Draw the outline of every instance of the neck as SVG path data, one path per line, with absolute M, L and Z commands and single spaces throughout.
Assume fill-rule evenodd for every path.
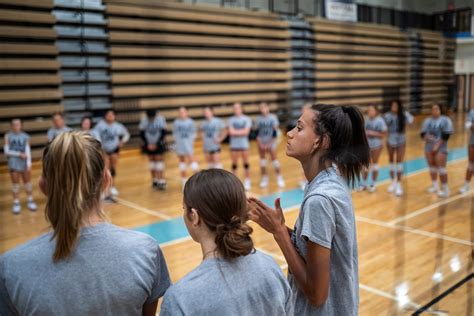
M 102 206 L 100 204 L 99 206 L 95 208 L 88 212 L 88 215 L 83 219 L 83 223 L 82 226 L 84 227 L 93 226 L 98 224 L 104 222 L 104 219 L 98 214 L 101 213 Z
M 320 161 L 320 155 L 315 155 L 308 159 L 300 162 L 302 166 L 304 172 L 305 178 L 306 178 L 308 182 L 310 182 L 322 171 L 326 169 L 331 166 L 331 162 L 329 161 L 325 161 L 327 162 L 321 164 Z
M 200 244 L 202 252 L 203 260 L 207 259 L 208 258 L 219 257 L 217 250 L 217 246 L 215 242 L 215 234 L 208 234 L 210 235 L 203 236 L 200 241 Z

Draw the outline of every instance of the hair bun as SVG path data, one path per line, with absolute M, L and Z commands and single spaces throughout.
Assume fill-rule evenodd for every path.
M 233 216 L 229 223 L 217 225 L 216 228 L 216 244 L 218 249 L 225 258 L 234 258 L 247 255 L 254 249 L 252 240 L 250 236 L 253 230 L 250 226 L 243 222 L 243 220 L 237 216 Z

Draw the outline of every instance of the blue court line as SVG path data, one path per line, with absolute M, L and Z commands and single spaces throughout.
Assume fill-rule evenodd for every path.
M 182 238 L 189 237 L 183 218 L 179 217 L 150 224 L 135 228 L 135 230 L 149 234 L 161 244 L 174 241 Z M 294 207 L 295 205 L 299 205 L 303 199 L 303 192 L 300 188 L 290 190 L 276 193 L 261 197 L 261 200 L 268 205 L 273 206 L 276 198 L 280 197 L 282 208 Z M 406 175 L 408 175 L 427 169 L 427 164 L 425 158 L 422 157 L 404 162 L 404 171 Z M 466 148 L 456 148 L 448 152 L 448 162 L 462 159 L 467 157 L 467 152 Z M 388 166 L 379 169 L 378 183 L 389 179 L 389 170 Z

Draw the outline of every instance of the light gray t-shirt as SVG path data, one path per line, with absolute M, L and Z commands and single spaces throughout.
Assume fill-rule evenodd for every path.
M 220 149 L 220 144 L 216 142 L 222 131 L 226 127 L 224 121 L 221 119 L 214 116 L 211 120 L 207 120 L 202 123 L 200 128 L 203 133 L 203 148 L 205 152 L 216 151 Z
M 433 140 L 425 142 L 425 152 L 431 152 L 435 144 L 441 140 L 442 134 L 453 134 L 454 130 L 453 129 L 453 125 L 451 119 L 446 116 L 442 115 L 437 118 L 429 117 L 425 119 L 423 123 L 421 132 L 433 137 Z M 447 142 L 443 142 L 439 149 L 440 152 L 447 153 Z
M 471 109 L 468 114 L 468 116 L 466 121 L 472 123 L 470 124 L 474 124 L 474 109 Z M 469 142 L 469 145 L 472 146 L 474 145 L 474 132 L 471 130 Z
M 180 156 L 190 155 L 193 154 L 194 146 L 194 141 L 196 137 L 196 129 L 194 121 L 190 118 L 184 119 L 179 118 L 174 121 L 173 126 L 173 134 L 175 142 L 175 149 L 176 153 Z
M 164 117 L 160 115 L 156 115 L 151 121 L 147 116 L 142 118 L 139 124 L 139 130 L 144 132 L 147 145 L 148 144 L 157 144 L 160 139 L 162 135 L 163 131 L 167 129 L 166 121 Z
M 274 137 L 274 133 L 278 127 L 279 126 L 279 122 L 277 116 L 273 114 L 269 114 L 268 116 L 264 116 L 262 115 L 257 117 L 255 121 L 255 127 L 257 131 L 257 136 L 263 144 L 264 143 L 268 143 L 272 141 Z
M 242 130 L 248 128 L 249 130 L 252 126 L 251 119 L 245 115 L 239 116 L 232 116 L 228 121 L 228 126 L 236 130 Z M 243 136 L 230 136 L 230 148 L 234 150 L 248 150 L 249 146 L 249 142 L 248 135 Z
M 381 116 L 376 116 L 375 118 L 371 119 L 367 117 L 365 120 L 365 127 L 366 131 L 386 132 L 387 130 L 387 126 L 384 120 Z M 379 148 L 383 146 L 382 138 L 378 137 L 369 136 L 368 138 L 367 136 L 369 148 L 371 149 L 375 149 Z
M 107 222 L 82 229 L 72 257 L 54 264 L 52 258 L 56 242 L 51 240 L 52 233 L 48 233 L 12 250 L 0 257 L 0 315 L 141 315 L 143 304 L 154 302 L 162 296 L 171 283 L 165 261 L 157 242 L 151 237 L 142 233 L 120 228 Z
M 118 122 L 114 122 L 110 124 L 105 121 L 101 119 L 94 129 L 99 136 L 102 143 L 102 147 L 106 153 L 111 153 L 115 151 L 119 147 L 120 141 L 126 142 L 130 138 L 130 134 L 124 125 Z
M 161 308 L 160 315 L 165 316 L 192 315 L 250 315 L 293 315 L 292 296 L 291 289 L 281 270 L 272 257 L 256 252 L 230 261 L 226 261 L 212 258 L 204 260 L 201 264 L 173 286 L 166 293 Z
M 309 241 L 331 250 L 330 257 L 330 278 L 328 298 L 324 304 L 317 308 L 312 306 L 304 295 L 299 289 L 290 271 L 288 277 L 295 296 L 295 315 L 322 315 L 349 316 L 358 314 L 359 296 L 358 263 L 358 258 L 355 219 L 353 210 L 351 194 L 344 178 L 338 174 L 337 168 L 333 166 L 321 172 L 307 185 L 299 214 L 291 238 L 299 254 L 306 260 L 307 256 L 307 245 Z
M 51 127 L 52 128 L 48 129 L 47 134 L 48 142 L 50 142 L 58 135 L 64 132 L 68 132 L 73 130 L 67 126 L 63 126 L 65 127 L 57 129 L 59 128 Z
M 30 137 L 26 132 L 15 133 L 11 131 L 7 133 L 7 137 L 10 150 L 15 152 L 26 153 L 26 150 Z M 17 156 L 8 156 L 8 166 L 10 170 L 21 171 L 25 171 L 27 168 L 27 159 L 23 159 Z
M 397 147 L 406 143 L 405 131 L 398 132 L 399 125 L 398 127 L 398 114 L 390 112 L 388 112 L 383 115 L 383 117 L 387 125 L 388 130 L 388 134 L 387 141 L 389 145 L 393 147 Z M 404 114 L 405 118 L 405 126 L 413 123 L 414 117 L 408 112 L 406 110 Z

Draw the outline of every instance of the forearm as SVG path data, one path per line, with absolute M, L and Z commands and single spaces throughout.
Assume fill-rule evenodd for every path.
M 26 156 L 27 164 L 27 168 L 30 169 L 32 165 L 32 161 L 31 150 L 29 143 L 28 145 L 27 143 L 25 152 Z
M 4 147 L 4 153 L 6 156 L 15 157 L 20 157 L 21 153 L 22 152 L 11 150 L 10 149 L 8 144 L 5 144 Z

